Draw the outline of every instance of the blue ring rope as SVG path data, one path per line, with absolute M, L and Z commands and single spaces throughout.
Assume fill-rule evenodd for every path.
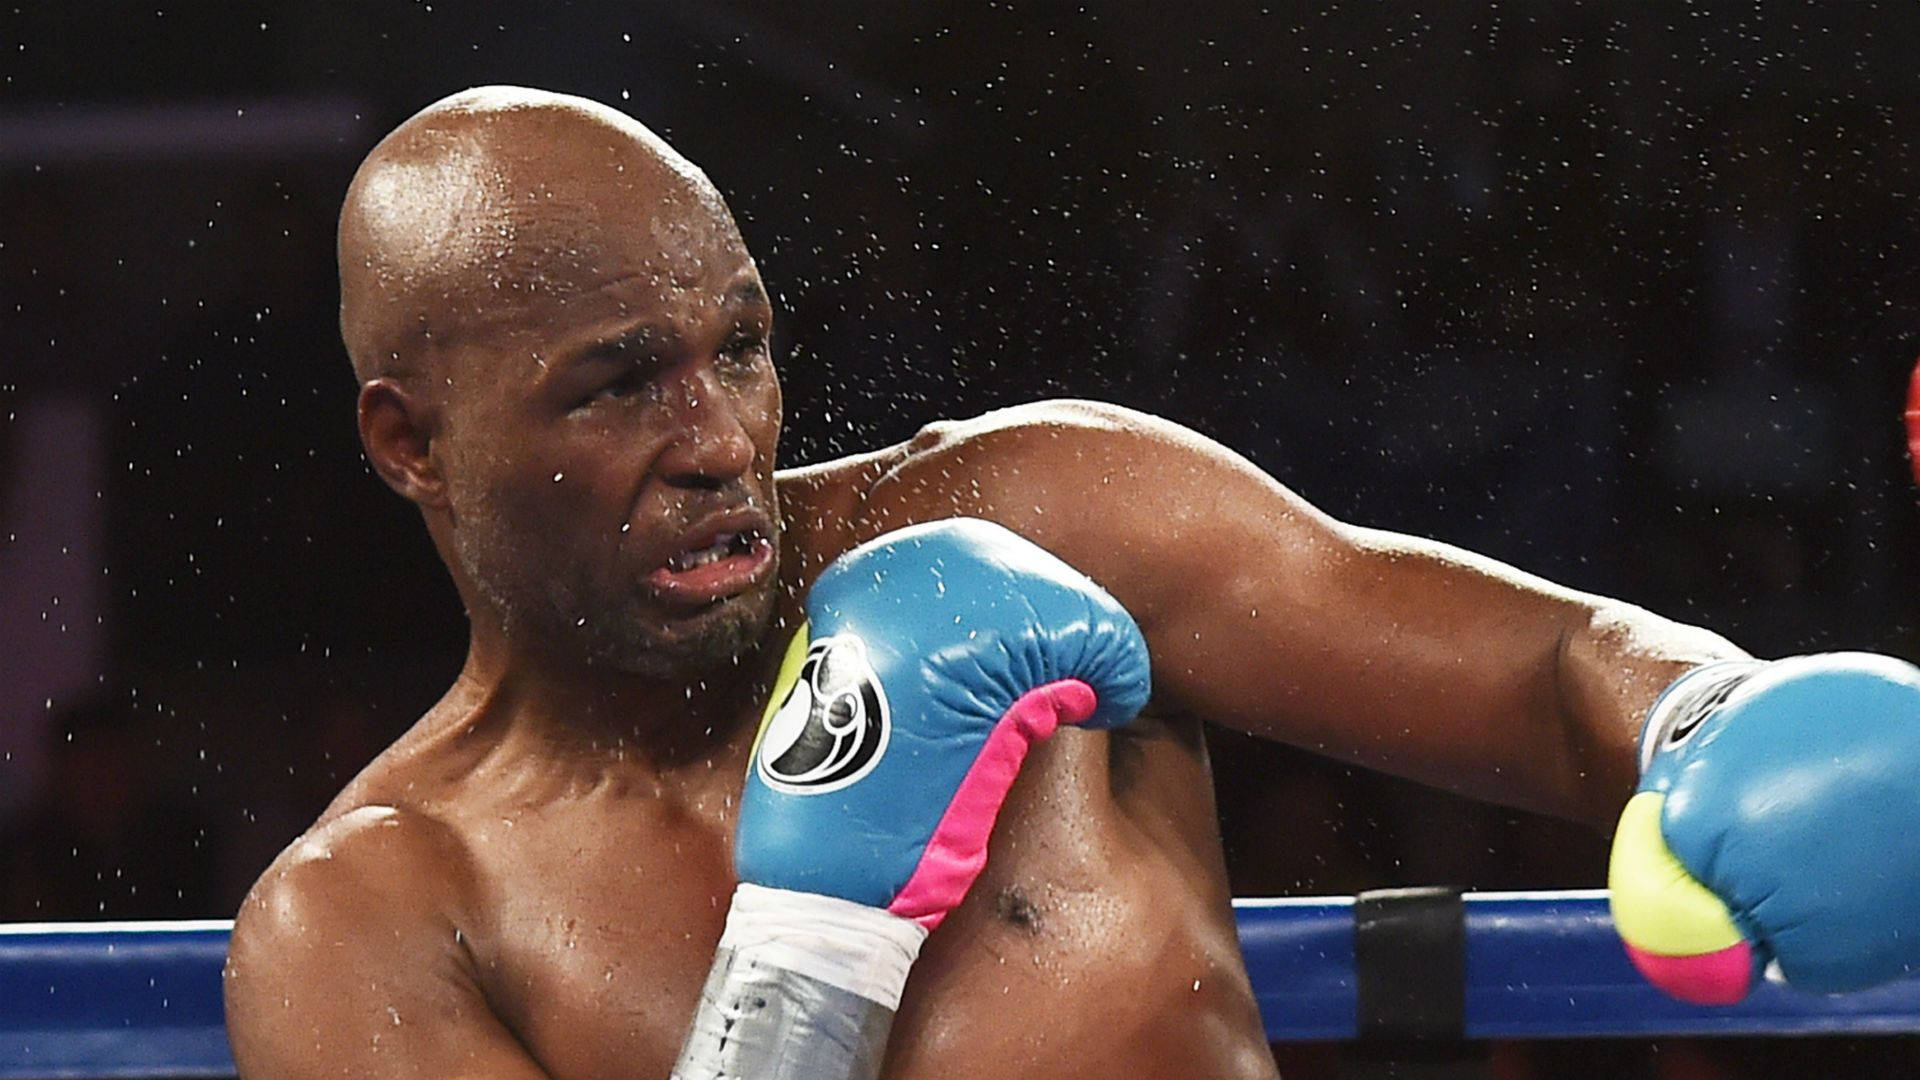
M 0 1080 L 55 1078 L 230 1077 L 234 1071 L 223 1027 L 220 976 L 230 921 L 0 925 Z M 1820 997 L 1765 984 L 1739 1006 L 1706 1009 L 1673 1002 L 1639 979 L 1614 936 L 1603 891 L 1467 894 L 1466 1033 L 1469 1038 L 1616 1037 L 1920 1033 L 1920 978 L 1846 996 Z M 1278 1041 L 1345 1040 L 1355 1038 L 1356 981 L 1351 897 L 1235 900 L 1240 936 L 1268 1037 Z

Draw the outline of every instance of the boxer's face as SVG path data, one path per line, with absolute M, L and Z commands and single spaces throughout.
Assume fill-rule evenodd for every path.
M 649 678 L 691 678 L 723 665 L 757 643 L 772 610 L 779 548 L 773 474 L 782 400 L 768 347 L 773 313 L 756 269 L 718 197 L 668 177 L 636 185 L 627 166 L 605 175 L 605 157 L 589 162 L 586 185 L 544 187 L 507 219 L 500 259 L 464 289 L 463 342 L 445 351 L 446 409 L 442 446 L 454 551 L 466 576 L 500 614 L 517 649 L 554 650 Z

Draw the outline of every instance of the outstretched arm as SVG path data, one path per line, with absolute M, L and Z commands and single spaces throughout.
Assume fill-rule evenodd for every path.
M 1062 402 L 1008 410 L 967 423 L 937 426 L 915 440 L 914 452 L 875 487 L 867 512 L 883 524 L 942 508 L 999 520 L 1084 570 L 1135 612 L 1152 651 L 1157 706 L 1471 795 L 1608 826 L 1634 789 L 1634 739 L 1648 705 L 1673 678 L 1702 662 L 1743 654 L 1716 634 L 1667 621 L 1634 606 L 1571 590 L 1455 547 L 1335 522 L 1235 453 L 1177 425 L 1111 406 Z

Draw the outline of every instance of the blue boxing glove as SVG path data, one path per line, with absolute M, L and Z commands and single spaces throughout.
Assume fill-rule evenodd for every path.
M 1920 669 L 1896 659 L 1861 653 L 1835 653 L 1770 662 L 1732 661 L 1704 666 L 1675 681 L 1651 710 L 1641 740 L 1642 781 L 1616 829 L 1609 875 L 1613 918 L 1635 964 L 1649 980 L 1677 998 L 1701 1004 L 1730 1004 L 1742 998 L 1767 969 L 1795 988 L 1828 993 L 1862 988 L 1908 975 L 1920 964 L 1920 854 L 1913 842 L 1920 825 Z
M 788 650 L 752 753 L 737 826 L 735 864 L 739 880 L 715 962 L 674 1076 L 810 1080 L 877 1075 L 894 1009 L 922 940 L 960 902 L 985 865 L 991 828 L 1031 745 L 1066 724 L 1108 729 L 1128 722 L 1148 700 L 1150 680 L 1145 642 L 1131 617 L 1110 595 L 1062 561 L 1000 526 L 973 519 L 949 519 L 890 532 L 845 554 L 820 574 L 806 600 L 807 620 Z
M 741 808 L 735 860 L 742 882 L 837 897 L 890 911 L 932 929 L 954 907 L 984 866 L 988 833 L 1029 746 L 1063 723 L 1108 729 L 1128 722 L 1148 699 L 1150 683 L 1146 646 L 1132 618 L 1110 595 L 1062 561 L 1000 526 L 974 519 L 951 519 L 891 532 L 842 556 L 817 579 L 806 602 L 808 623 L 794 639 L 754 752 Z

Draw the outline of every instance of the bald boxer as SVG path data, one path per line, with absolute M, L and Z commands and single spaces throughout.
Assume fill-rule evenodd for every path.
M 1165 421 L 1103 404 L 1054 401 L 931 426 L 906 443 L 795 470 L 776 468 L 782 414 L 768 294 L 722 198 L 700 171 L 642 126 L 605 106 L 539 92 L 495 87 L 451 96 L 410 119 L 375 148 L 352 181 L 338 227 L 342 332 L 360 384 L 358 428 L 379 477 L 418 507 L 468 609 L 472 643 L 463 671 L 441 700 L 361 774 L 264 875 L 238 915 L 226 985 L 233 1050 L 247 1077 L 664 1077 L 687 1035 L 736 891 L 735 824 L 756 733 L 813 581 L 844 552 L 915 523 L 964 515 L 1000 524 L 1098 583 L 1136 619 L 1152 659 L 1152 701 L 1139 719 L 1112 731 L 1066 729 L 1032 749 L 993 830 L 986 870 L 920 949 L 885 1046 L 886 1077 L 1272 1077 L 1273 1069 L 1237 946 L 1200 725 L 1221 724 L 1485 799 L 1609 826 L 1635 788 L 1641 719 L 1666 685 L 1707 662 L 1744 659 L 1726 640 L 1439 545 L 1334 522 L 1229 450 Z

